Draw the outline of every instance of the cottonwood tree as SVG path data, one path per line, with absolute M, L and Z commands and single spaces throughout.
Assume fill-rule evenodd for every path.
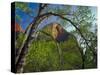
M 97 26 L 96 22 L 97 18 L 95 13 L 94 15 L 93 12 L 90 7 L 84 7 L 80 6 L 76 8 L 78 9 L 72 13 L 74 13 L 74 17 L 72 19 L 74 20 L 72 21 L 78 23 L 77 26 L 78 28 L 81 32 L 84 37 L 81 37 L 77 30 L 73 31 L 74 33 L 74 35 L 75 33 L 78 39 L 79 37 L 79 40 L 78 40 L 81 47 L 82 49 L 83 47 L 83 54 L 82 52 L 83 56 L 84 68 L 91 67 L 89 66 L 90 64 L 89 63 L 93 63 L 90 65 L 93 67 L 97 67 L 97 27 L 95 26 Z M 88 63 L 88 64 L 89 65 L 85 65 L 85 63 Z M 94 43 L 94 47 L 93 45 Z M 93 65 L 94 64 L 96 65 Z

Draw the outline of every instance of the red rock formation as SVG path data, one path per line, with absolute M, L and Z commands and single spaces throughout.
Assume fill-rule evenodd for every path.
M 18 32 L 24 32 L 24 30 L 22 30 L 21 26 L 17 23 L 15 23 L 15 30 L 13 31 Z

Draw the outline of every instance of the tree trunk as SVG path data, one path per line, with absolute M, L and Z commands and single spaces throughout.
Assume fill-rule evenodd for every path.
M 32 30 L 36 28 L 36 21 L 33 22 L 35 23 L 33 23 L 29 33 L 25 36 L 25 39 L 22 44 L 20 49 L 19 50 L 19 54 L 18 52 L 19 56 L 16 57 L 16 64 L 15 62 L 16 68 L 16 72 L 18 73 L 22 73 L 23 72 L 23 68 L 25 63 L 25 57 L 28 52 L 29 46 L 31 43 L 30 39 L 32 38 L 31 34 L 35 32 L 32 32 Z M 36 18 L 36 20 L 37 20 L 37 19 Z M 33 39 L 34 39 L 34 38 L 33 37 Z
M 46 18 L 50 16 L 48 15 L 49 16 L 38 17 L 39 15 L 38 13 L 38 15 L 35 19 L 30 25 L 31 25 L 28 30 L 29 31 L 25 31 L 27 32 L 25 36 L 24 40 L 19 50 L 18 49 L 18 54 L 19 54 L 16 58 L 15 67 L 16 65 L 16 72 L 18 73 L 22 73 L 23 72 L 23 68 L 25 64 L 25 60 L 26 58 L 25 57 L 28 52 L 29 47 L 33 40 L 34 40 L 34 36 L 33 38 L 32 35 L 36 35 L 36 28 L 37 28 L 39 23 Z M 34 33 L 33 31 L 34 29 Z

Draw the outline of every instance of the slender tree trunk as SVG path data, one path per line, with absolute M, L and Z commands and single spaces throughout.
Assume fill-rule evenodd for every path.
M 33 35 L 35 35 L 35 32 L 33 32 L 34 29 L 35 31 L 38 25 L 38 23 L 39 23 L 44 19 L 49 16 L 43 16 L 42 18 L 40 17 L 39 16 L 41 12 L 44 8 L 46 6 L 45 4 L 42 8 L 42 4 L 40 4 L 39 9 L 38 15 L 37 16 L 34 21 L 29 25 L 31 25 L 29 30 L 26 35 L 22 44 L 19 50 L 18 49 L 18 54 L 19 54 L 16 58 L 15 65 L 16 69 L 16 73 L 22 73 L 23 71 L 23 66 L 24 68 L 26 57 L 25 59 L 27 52 L 28 54 L 29 47 L 32 42 L 34 39 L 32 36 Z
M 83 57 L 85 57 L 82 53 L 81 57 L 82 55 L 82 69 L 85 69 L 85 58 Z
M 59 55 L 60 64 L 60 68 L 62 71 L 63 64 L 63 60 L 62 51 L 60 46 L 58 42 L 56 42 L 57 47 Z
M 30 30 L 29 35 L 26 35 L 25 39 L 19 51 L 19 55 L 20 54 L 17 58 L 16 56 L 16 64 L 15 62 L 16 66 L 16 72 L 18 73 L 22 73 L 23 71 L 23 67 L 25 63 L 25 57 L 28 52 L 29 46 L 31 43 L 30 39 L 32 38 L 31 34 L 33 33 L 32 30 L 35 29 L 36 24 L 36 20 L 32 25 L 32 26 Z M 34 38 L 33 37 L 33 39 L 34 39 Z

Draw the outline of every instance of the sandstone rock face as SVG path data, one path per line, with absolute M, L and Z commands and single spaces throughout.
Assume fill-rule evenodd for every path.
M 24 32 L 24 30 L 22 30 L 21 26 L 17 23 L 15 23 L 15 32 Z
M 63 27 L 60 26 L 60 24 L 54 23 L 52 26 L 52 35 L 56 41 L 60 42 L 63 41 L 67 40 L 67 39 L 69 35 L 63 28 Z
M 52 23 L 51 25 L 44 27 L 43 31 L 51 35 L 56 41 L 60 42 L 64 41 L 68 39 L 69 33 L 66 31 L 65 30 L 60 24 L 56 23 Z

